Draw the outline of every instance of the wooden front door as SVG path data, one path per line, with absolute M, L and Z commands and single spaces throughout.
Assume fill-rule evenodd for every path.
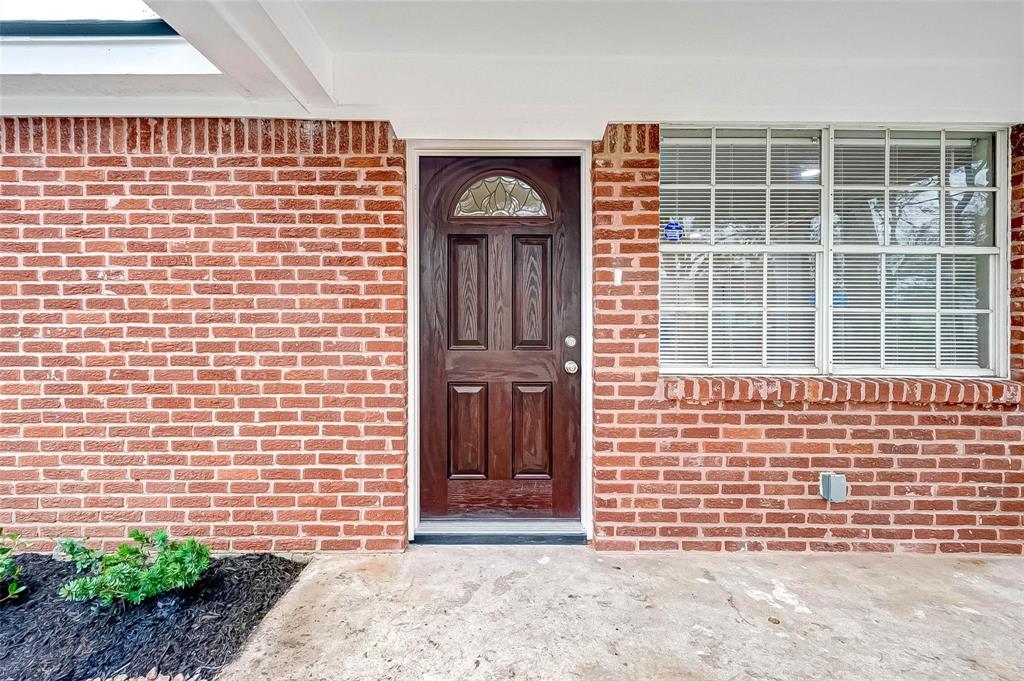
M 421 517 L 578 518 L 580 506 L 581 293 L 580 288 L 580 160 L 572 157 L 427 157 L 420 159 L 420 367 Z

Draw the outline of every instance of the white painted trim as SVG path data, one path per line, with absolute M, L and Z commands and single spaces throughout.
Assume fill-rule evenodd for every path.
M 590 169 L 592 141 L 568 141 L 564 142 L 408 140 L 407 145 L 407 220 L 407 324 L 408 334 L 407 355 L 408 377 L 408 452 L 407 473 L 408 539 L 413 540 L 420 522 L 419 433 L 419 217 L 419 163 L 423 156 L 574 156 L 580 158 L 581 235 L 580 240 L 581 264 L 581 432 L 580 521 L 589 540 L 593 538 L 592 474 L 593 464 L 593 236 Z
M 995 199 L 996 214 L 995 219 L 996 245 L 999 249 L 996 272 L 989 273 L 994 283 L 990 304 L 993 308 L 994 324 L 991 345 L 993 365 L 997 376 L 1009 378 L 1011 374 L 1011 349 L 1010 336 L 1012 327 L 1011 320 L 1011 263 L 1013 246 L 1011 236 L 1011 206 L 1013 190 L 1009 130 L 1004 128 L 996 132 L 995 166 L 996 172 L 994 183 L 998 192 Z

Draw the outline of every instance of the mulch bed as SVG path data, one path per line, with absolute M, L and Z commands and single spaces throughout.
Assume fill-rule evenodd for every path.
M 212 559 L 209 569 L 199 583 L 188 589 L 168 592 L 138 605 L 95 609 L 88 604 L 65 601 L 57 595 L 59 587 L 75 576 L 73 565 L 47 556 L 26 554 L 15 558 L 24 569 L 21 582 L 28 587 L 19 599 L 0 604 L 0 681 L 82 681 L 95 677 L 111 677 L 115 675 L 144 676 L 155 667 L 163 674 L 211 678 L 240 651 L 250 634 L 282 594 L 286 592 L 303 568 L 301 564 L 265 553 Z

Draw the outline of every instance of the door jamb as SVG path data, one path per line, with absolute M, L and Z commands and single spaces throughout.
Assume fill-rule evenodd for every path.
M 593 458 L 593 280 L 591 179 L 590 175 L 592 143 L 588 141 L 489 141 L 409 140 L 407 146 L 406 220 L 407 224 L 407 304 L 408 429 L 407 496 L 408 518 L 407 526 L 408 540 L 413 540 L 420 520 L 419 433 L 420 398 L 419 353 L 420 346 L 419 311 L 419 166 L 421 158 L 427 156 L 573 156 L 580 158 L 581 233 L 579 246 L 581 253 L 581 342 L 580 495 L 580 520 L 589 540 L 593 538 L 592 476 Z

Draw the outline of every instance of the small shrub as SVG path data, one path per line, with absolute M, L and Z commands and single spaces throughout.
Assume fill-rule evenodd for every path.
M 15 550 L 27 548 L 28 544 L 21 540 L 20 534 L 13 532 L 6 532 L 0 527 L 0 603 L 17 598 L 21 593 L 25 591 L 26 587 L 20 583 L 20 576 L 23 569 L 15 564 L 13 554 Z
M 193 586 L 209 567 L 210 549 L 192 538 L 179 542 L 170 540 L 166 532 L 158 531 L 151 536 L 139 531 L 134 531 L 130 534 L 135 543 L 123 544 L 113 553 L 105 553 L 87 547 L 71 538 L 59 541 L 58 553 L 75 564 L 77 573 L 88 573 L 60 587 L 59 595 L 65 599 L 77 601 L 97 601 L 105 607 L 117 602 L 128 602 L 136 605 L 149 598 L 166 591 Z

